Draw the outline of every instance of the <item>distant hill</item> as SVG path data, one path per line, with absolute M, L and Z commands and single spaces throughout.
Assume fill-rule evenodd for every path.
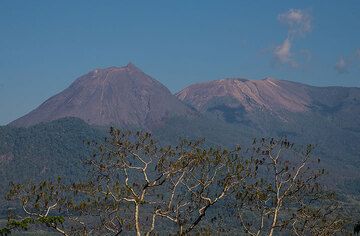
M 3 197 L 10 182 L 39 181 L 45 179 L 53 179 L 59 176 L 68 181 L 75 180 L 86 177 L 88 171 L 82 163 L 91 155 L 91 149 L 83 141 L 102 141 L 105 136 L 105 131 L 90 126 L 80 119 L 74 118 L 65 118 L 62 119 L 25 128 L 20 128 L 8 126 L 0 127 L 0 204 L 0 213 L 4 204 Z
M 83 167 L 81 163 L 90 154 L 88 146 L 83 142 L 95 140 L 100 141 L 106 135 L 104 131 L 93 128 L 80 119 L 72 118 L 65 118 L 55 121 L 41 124 L 26 128 L 19 128 L 6 126 L 0 128 L 0 177 L 2 180 L 0 184 L 10 181 L 21 180 L 26 180 L 30 176 L 34 179 L 39 179 L 59 175 L 66 176 L 70 178 L 82 175 Z

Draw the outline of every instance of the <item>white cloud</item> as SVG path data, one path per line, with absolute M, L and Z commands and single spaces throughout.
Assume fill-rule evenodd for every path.
M 276 47 L 273 53 L 276 60 L 278 62 L 282 64 L 288 64 L 294 67 L 296 67 L 297 63 L 292 59 L 291 48 L 291 42 L 289 38 L 286 38 L 283 43 Z
M 288 28 L 288 32 L 290 37 L 292 37 L 296 35 L 304 35 L 312 30 L 312 19 L 310 14 L 306 11 L 298 9 L 291 9 L 286 12 L 278 15 L 278 19 L 281 23 L 285 24 Z
M 334 67 L 337 72 L 341 74 L 346 73 L 348 72 L 349 64 L 349 63 L 345 58 L 341 56 L 336 63 Z
M 294 53 L 291 51 L 295 37 L 299 36 L 303 36 L 307 33 L 311 31 L 312 27 L 312 19 L 309 13 L 303 10 L 297 9 L 291 9 L 286 12 L 282 13 L 278 15 L 278 19 L 281 23 L 285 24 L 288 28 L 287 36 L 283 42 L 283 43 L 275 47 L 273 51 L 273 55 L 277 63 L 285 65 L 289 65 L 292 67 L 298 67 L 298 64 L 294 57 Z M 310 55 L 310 53 L 307 49 L 308 54 Z M 310 59 L 310 57 L 307 58 Z

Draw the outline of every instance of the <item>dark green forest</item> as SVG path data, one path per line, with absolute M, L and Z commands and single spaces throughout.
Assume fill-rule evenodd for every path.
M 95 143 L 99 145 L 108 143 L 112 136 L 108 132 L 110 127 L 97 127 L 91 126 L 79 119 L 72 118 L 63 119 L 26 128 L 20 128 L 5 126 L 0 128 L 0 161 L 1 195 L 5 196 L 8 191 L 15 186 L 9 183 L 21 183 L 38 188 L 37 184 L 47 180 L 44 189 L 60 185 L 54 185 L 56 179 L 61 176 L 61 186 L 76 182 L 85 182 L 94 177 L 91 166 L 84 164 L 94 153 L 94 146 L 90 145 Z M 182 137 L 191 140 L 201 140 L 201 150 L 207 150 L 207 148 L 222 149 L 231 149 L 239 145 L 248 151 L 253 148 L 254 140 L 261 142 L 262 138 L 252 138 L 260 135 L 256 130 L 249 128 L 242 128 L 238 123 L 236 127 L 226 123 L 210 125 L 217 120 L 208 119 L 206 123 L 203 119 L 184 120 L 178 118 L 169 121 L 165 126 L 152 133 L 159 146 L 177 145 Z M 315 164 L 309 162 L 309 167 L 324 169 L 320 182 L 323 188 L 336 193 L 336 202 L 341 205 L 342 213 L 345 217 L 343 226 L 349 230 L 359 216 L 360 197 L 359 180 L 355 173 L 353 178 L 345 178 L 341 169 L 336 170 L 336 163 L 341 160 L 345 160 L 351 165 L 351 158 L 347 157 L 338 160 L 334 159 L 334 153 L 339 153 L 339 149 L 331 155 L 325 155 L 336 148 L 336 145 L 331 149 L 313 145 L 312 156 L 320 161 Z M 4 219 L 8 216 L 9 210 L 21 213 L 17 201 L 8 201 L 2 196 L 1 205 L 1 214 Z M 220 212 L 232 201 L 226 201 L 215 205 L 206 215 L 217 218 L 215 212 Z M 223 221 L 217 227 L 230 229 L 232 225 L 238 225 L 232 220 L 227 222 Z M 297 150 L 303 149 L 307 146 L 303 142 L 294 144 Z M 207 230 L 207 225 L 211 225 L 207 217 L 202 229 Z M 257 174 L 264 175 L 268 170 L 264 169 Z M 32 223 L 39 224 L 38 219 L 33 219 Z M 50 218 L 46 220 L 55 220 L 56 225 L 58 218 Z M 235 213 L 226 211 L 227 216 Z M 45 230 L 37 226 L 36 230 Z M 89 197 L 81 195 L 80 199 Z M 351 157 L 351 153 L 345 154 Z M 335 185 L 333 179 L 337 180 Z M 95 147 L 96 152 L 100 151 Z M 353 171 L 354 167 L 348 170 Z M 57 213 L 53 217 L 58 217 Z

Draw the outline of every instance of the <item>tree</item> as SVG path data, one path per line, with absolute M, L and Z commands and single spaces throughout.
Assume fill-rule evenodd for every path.
M 303 235 L 332 235 L 342 230 L 343 226 L 345 222 L 344 218 L 340 213 L 341 204 L 336 198 L 335 194 L 325 189 L 323 184 L 318 179 L 325 174 L 325 170 L 314 168 L 316 164 L 320 163 L 320 159 L 314 162 L 313 152 L 314 146 L 310 145 L 300 150 L 296 148 L 294 144 L 284 139 L 277 140 L 273 139 L 262 139 L 259 141 L 254 140 L 254 144 L 253 151 L 257 153 L 262 162 L 258 171 L 259 176 L 258 180 L 246 185 L 248 191 L 242 191 L 237 193 L 237 197 L 238 217 L 246 233 L 253 235 L 267 235 L 271 236 L 282 231 L 284 234 Z
M 183 140 L 176 146 L 160 146 L 147 132 L 125 132 L 112 128 L 110 132 L 110 138 L 104 143 L 88 143 L 96 149 L 93 156 L 86 163 L 90 168 L 91 180 L 70 184 L 64 184 L 60 179 L 56 181 L 44 181 L 39 184 L 13 184 L 8 196 L 8 200 L 17 200 L 22 204 L 23 216 L 10 217 L 7 227 L 3 229 L 3 233 L 7 233 L 16 228 L 27 229 L 30 224 L 43 225 L 52 229 L 64 235 L 87 235 L 95 233 L 118 235 L 122 232 L 134 232 L 138 235 L 150 235 L 163 230 L 175 232 L 180 235 L 187 234 L 195 229 L 201 230 L 200 224 L 204 219 L 208 210 L 234 193 L 236 186 L 242 186 L 246 179 L 255 178 L 256 166 L 254 160 L 242 157 L 240 147 L 230 151 L 224 148 L 204 147 L 202 141 L 191 141 Z
M 20 203 L 21 209 L 9 215 L 7 226 L 0 230 L 0 234 L 6 235 L 14 230 L 25 230 L 32 226 L 45 226 L 64 235 L 90 235 L 94 234 L 117 235 L 124 233 L 132 233 L 138 235 L 152 235 L 167 232 L 172 232 L 181 235 L 197 232 L 219 232 L 221 224 L 225 233 L 233 233 L 241 230 L 250 235 L 273 235 L 278 233 L 300 235 L 332 235 L 341 230 L 345 221 L 340 213 L 341 207 L 334 194 L 326 190 L 319 178 L 325 174 L 324 170 L 314 168 L 313 146 L 309 145 L 304 149 L 298 149 L 287 140 L 263 139 L 259 141 L 254 140 L 253 146 L 247 149 L 237 147 L 231 150 L 220 147 L 206 147 L 202 141 L 181 140 L 177 146 L 162 146 L 146 132 L 125 132 L 112 128 L 108 139 L 101 143 L 91 142 L 87 143 L 95 150 L 93 156 L 86 161 L 90 174 L 88 179 L 72 183 L 63 182 L 60 178 L 54 181 L 43 181 L 38 184 L 13 184 L 6 198 Z

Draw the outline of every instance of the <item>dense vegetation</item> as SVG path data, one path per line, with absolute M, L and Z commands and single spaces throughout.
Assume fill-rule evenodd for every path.
M 9 182 L 17 182 L 24 183 L 28 181 L 35 183 L 48 180 L 53 181 L 61 175 L 61 183 L 65 185 L 69 183 L 88 179 L 91 165 L 84 166 L 84 162 L 91 154 L 93 150 L 84 144 L 88 141 L 95 141 L 101 144 L 107 135 L 104 127 L 93 127 L 78 119 L 72 118 L 67 118 L 26 128 L 18 128 L 6 126 L 0 128 L 0 176 L 3 180 L 0 184 L 0 193 L 2 197 L 9 189 Z M 342 206 L 349 216 L 352 214 L 354 222 L 360 214 L 359 193 L 359 173 L 354 173 L 355 167 L 359 161 L 353 150 L 347 150 L 346 146 L 354 144 L 355 140 L 351 140 L 347 145 L 339 146 L 340 139 L 332 141 L 328 138 L 322 139 L 318 137 L 324 125 L 312 124 L 312 126 L 320 126 L 319 131 L 314 133 L 306 140 L 297 137 L 304 137 L 304 134 L 296 135 L 301 129 L 283 126 L 272 121 L 273 127 L 269 127 L 269 130 L 261 132 L 248 125 L 222 123 L 217 119 L 198 117 L 191 120 L 178 118 L 172 119 L 159 128 L 154 129 L 153 133 L 156 139 L 160 141 L 159 145 L 174 145 L 178 143 L 179 137 L 186 137 L 190 139 L 196 139 L 202 137 L 207 137 L 202 148 L 220 148 L 219 144 L 230 149 L 240 142 L 245 147 L 251 147 L 252 138 L 267 133 L 277 136 L 282 135 L 280 130 L 290 130 L 286 135 L 297 142 L 302 143 L 311 142 L 319 144 L 312 155 L 321 157 L 321 162 L 315 165 L 328 170 L 322 178 L 322 183 L 335 188 L 339 192 L 338 196 Z M 0 200 L 2 217 L 7 215 L 7 210 L 15 207 L 15 202 Z M 230 229 L 234 225 L 238 225 L 240 221 L 224 222 L 216 223 L 219 229 Z M 215 217 L 215 213 L 226 207 L 226 203 L 220 203 L 208 211 L 207 216 Z M 211 225 L 216 222 L 205 221 L 204 226 Z M 353 176 L 353 178 L 344 178 L 344 176 Z M 270 128 L 277 130 L 277 132 L 272 132 Z M 258 173 L 264 173 L 268 170 L 263 170 Z M 299 127 L 306 124 L 299 123 Z M 328 133 L 334 132 L 327 129 Z M 306 119 L 301 120 L 306 123 Z M 340 155 L 342 151 L 344 155 Z M 338 168 L 341 164 L 342 168 Z
M 101 130 L 94 129 L 79 119 L 65 119 L 44 124 L 41 124 L 28 128 L 0 127 L 0 193 L 3 197 L 8 187 L 10 181 L 23 181 L 31 179 L 37 181 L 58 176 L 64 176 L 68 180 L 76 180 L 85 176 L 87 172 L 82 163 L 85 157 L 90 153 L 84 142 L 88 140 L 98 140 L 105 135 Z M 4 210 L 8 207 L 4 207 L 5 202 L 2 199 L 0 202 L 2 215 L 4 215 Z
M 332 235 L 343 231 L 347 220 L 341 203 L 334 194 L 324 188 L 319 179 L 325 173 L 323 169 L 314 168 L 313 146 L 309 145 L 301 150 L 285 139 L 267 139 L 255 140 L 249 148 L 238 146 L 232 149 L 204 146 L 202 141 L 181 140 L 176 146 L 162 145 L 145 132 L 123 132 L 112 128 L 108 139 L 104 142 L 89 142 L 94 152 L 86 162 L 92 174 L 86 179 L 70 183 L 64 182 L 60 179 L 32 184 L 28 183 L 12 184 L 7 196 L 8 200 L 17 202 L 22 212 L 16 211 L 8 216 L 8 223 L 0 232 L 5 235 L 17 230 L 25 230 L 34 226 L 44 226 L 63 235 L 74 235 L 134 233 L 138 236 L 172 232 L 181 235 L 192 233 L 243 233 L 254 235 L 294 234 L 299 235 Z

